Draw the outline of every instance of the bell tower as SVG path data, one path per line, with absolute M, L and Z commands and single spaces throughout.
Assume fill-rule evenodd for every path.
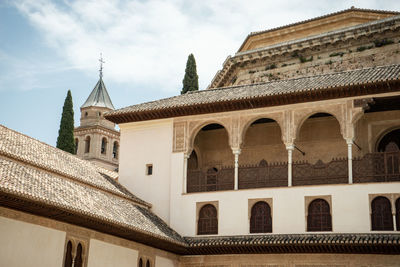
M 80 158 L 91 161 L 102 167 L 112 170 L 117 170 L 118 168 L 119 141 L 120 135 L 119 131 L 115 130 L 115 123 L 111 122 L 104 118 L 103 114 L 108 111 L 114 110 L 114 107 L 105 86 L 103 79 L 103 58 L 100 56 L 100 77 L 94 88 L 85 102 L 80 108 L 81 113 L 80 126 L 74 129 L 74 133 L 76 148 L 76 155 Z

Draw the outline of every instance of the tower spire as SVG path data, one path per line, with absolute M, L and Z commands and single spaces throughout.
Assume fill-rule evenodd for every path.
M 102 53 L 100 53 L 100 57 L 99 62 L 100 62 L 100 66 L 99 73 L 100 71 L 99 75 L 101 79 L 103 76 L 103 63 L 105 63 L 104 59 L 103 61 Z

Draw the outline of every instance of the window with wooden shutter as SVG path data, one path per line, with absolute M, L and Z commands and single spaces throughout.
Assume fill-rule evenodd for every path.
M 199 212 L 198 225 L 198 235 L 217 234 L 218 234 L 218 223 L 217 212 L 216 208 L 212 205 L 210 204 L 206 204 L 201 208 Z
M 272 231 L 272 221 L 271 210 L 270 206 L 264 201 L 260 201 L 253 205 L 253 206 L 251 210 L 250 227 L 250 233 L 271 233 Z
M 393 230 L 393 220 L 390 201 L 386 197 L 380 196 L 375 198 L 374 198 L 371 203 L 371 218 L 372 230 Z
M 311 202 L 308 207 L 307 224 L 307 231 L 332 231 L 332 221 L 330 211 L 330 207 L 328 202 L 322 199 L 316 199 Z

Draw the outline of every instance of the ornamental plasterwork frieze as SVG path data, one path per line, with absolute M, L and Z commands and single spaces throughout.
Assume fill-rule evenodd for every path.
M 282 138 L 282 142 L 287 146 L 292 146 L 297 138 L 300 130 L 304 122 L 311 116 L 317 113 L 327 113 L 333 115 L 339 123 L 341 134 L 345 140 L 354 140 L 354 126 L 364 113 L 367 105 L 360 106 L 358 103 L 363 100 L 345 99 L 326 102 L 325 101 L 294 105 L 289 108 L 285 107 L 274 108 L 265 108 L 233 112 L 209 114 L 188 117 L 184 119 L 180 117 L 174 121 L 173 142 L 173 152 L 183 152 L 188 155 L 192 152 L 196 136 L 201 129 L 205 126 L 214 123 L 224 126 L 228 134 L 229 144 L 233 151 L 240 149 L 242 145 L 248 127 L 255 121 L 262 118 L 272 119 L 276 121 L 280 127 Z M 369 97 L 369 100 L 364 100 L 368 102 L 371 101 Z

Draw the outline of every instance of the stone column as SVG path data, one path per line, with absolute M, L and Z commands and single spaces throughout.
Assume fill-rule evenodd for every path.
M 286 148 L 288 152 L 288 186 L 291 187 L 292 185 L 292 156 L 294 148 L 294 145 L 292 144 L 288 144 L 290 145 L 286 145 Z
M 184 159 L 183 174 L 183 189 L 182 191 L 184 194 L 187 193 L 187 171 L 188 165 L 188 161 L 189 157 L 191 156 L 185 153 L 184 155 Z
M 393 215 L 393 228 L 394 226 L 393 230 L 396 231 L 397 231 L 396 217 L 396 213 L 395 212 L 391 215 Z
M 348 152 L 348 184 L 353 184 L 353 180 L 352 163 L 352 149 L 353 141 L 352 139 L 348 139 L 346 140 Z
M 238 163 L 239 157 L 239 153 L 240 155 L 241 151 L 240 149 L 233 149 L 234 159 L 234 190 L 238 190 L 238 169 L 239 165 Z

